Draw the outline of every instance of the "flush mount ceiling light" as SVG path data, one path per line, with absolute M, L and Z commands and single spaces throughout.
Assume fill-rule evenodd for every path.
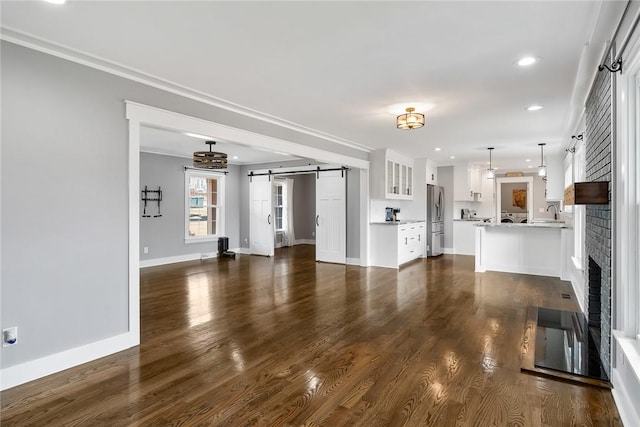
M 547 144 L 543 143 L 539 143 L 538 145 L 540 146 L 541 150 L 541 160 L 540 165 L 538 168 L 538 176 L 542 177 L 546 177 L 547 172 L 546 167 L 544 164 L 544 158 L 543 147 Z
M 424 114 L 419 113 L 415 113 L 415 108 L 410 107 L 405 109 L 406 113 L 397 116 L 397 129 L 408 130 L 415 129 L 423 127 L 425 122 L 425 118 Z
M 208 169 L 227 169 L 227 154 L 219 152 L 213 152 L 211 147 L 217 143 L 214 141 L 206 141 L 205 143 L 209 145 L 209 151 L 197 151 L 193 153 L 193 166 L 197 168 Z
M 531 56 L 527 56 L 521 58 L 515 62 L 516 65 L 520 67 L 527 67 L 539 62 L 539 58 Z
M 538 111 L 542 109 L 543 107 L 540 105 L 532 105 L 528 107 L 525 109 L 528 111 L 534 112 L 532 111 Z
M 494 150 L 494 147 L 490 147 L 488 148 L 489 152 L 489 156 L 490 158 L 489 163 L 489 167 L 487 171 L 487 179 L 491 179 L 495 178 L 495 171 L 492 167 L 492 150 Z

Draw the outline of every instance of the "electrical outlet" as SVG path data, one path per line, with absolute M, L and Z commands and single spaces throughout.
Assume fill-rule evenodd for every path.
M 143 247 L 143 252 L 144 254 L 148 254 L 149 252 L 149 247 Z
M 9 346 L 14 345 L 17 343 L 18 335 L 18 331 L 17 327 L 11 327 L 9 328 L 3 329 L 2 342 L 2 346 L 5 347 Z

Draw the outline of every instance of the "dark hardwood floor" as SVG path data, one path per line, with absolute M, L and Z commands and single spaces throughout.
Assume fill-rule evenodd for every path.
M 560 309 L 576 309 L 575 301 L 560 298 L 562 293 L 572 293 L 570 285 L 553 278 L 500 273 L 475 274 L 473 257 L 445 255 L 434 259 L 420 260 L 397 270 L 314 263 L 312 245 L 279 250 L 274 259 L 241 255 L 234 259 L 198 261 L 144 269 L 141 273 L 142 346 L 2 392 L 2 426 L 25 425 L 86 425 L 347 426 L 621 426 L 621 422 L 609 390 L 571 384 L 520 373 L 521 344 L 528 306 L 537 305 Z

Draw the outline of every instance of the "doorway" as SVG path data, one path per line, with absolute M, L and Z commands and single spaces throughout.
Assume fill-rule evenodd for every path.
M 316 244 L 316 261 L 346 264 L 346 229 L 347 215 L 346 200 L 348 171 L 342 167 L 318 167 L 293 171 L 267 172 L 252 172 L 250 176 L 250 253 L 254 255 L 273 256 L 276 246 L 292 246 L 300 239 L 303 244 L 303 237 L 296 232 L 296 228 L 300 230 L 304 229 L 306 235 L 312 237 L 304 240 Z M 309 218 L 313 218 L 311 227 L 307 227 Z M 299 189 L 295 189 L 298 184 L 305 184 Z M 293 200 L 297 200 L 297 210 Z
M 506 177 L 496 178 L 496 217 L 499 222 L 512 222 L 516 223 L 531 222 L 533 215 L 533 176 L 523 176 L 521 177 Z

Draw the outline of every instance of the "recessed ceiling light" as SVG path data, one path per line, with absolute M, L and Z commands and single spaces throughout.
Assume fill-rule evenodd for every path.
M 528 165 L 528 168 L 532 168 L 533 166 L 532 165 Z
M 449 156 L 450 159 L 454 159 L 457 157 L 453 156 Z
M 61 5 L 66 3 L 66 0 L 44 0 L 47 2 L 53 4 Z
M 441 151 L 441 148 L 439 147 L 437 147 L 433 150 L 436 151 Z
M 526 159 L 525 162 L 531 162 L 531 159 Z
M 516 65 L 523 67 L 531 66 L 539 61 L 539 58 L 538 58 L 531 56 L 521 57 L 517 62 L 516 60 Z
M 235 155 L 231 157 L 233 158 L 231 159 L 235 159 L 233 160 L 240 158 L 236 155 Z
M 525 109 L 528 111 L 537 111 L 542 109 L 543 107 L 540 105 L 532 105 L 528 107 Z

